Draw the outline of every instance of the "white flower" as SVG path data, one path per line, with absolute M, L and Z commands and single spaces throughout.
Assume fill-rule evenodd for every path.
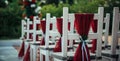
M 36 13 L 40 13 L 38 12 L 42 9 L 41 8 L 40 6 L 36 8 L 35 11 Z
M 35 4 L 31 4 L 31 6 L 32 8 L 36 6 Z
M 8 1 L 6 0 L 5 1 L 6 5 L 8 5 Z

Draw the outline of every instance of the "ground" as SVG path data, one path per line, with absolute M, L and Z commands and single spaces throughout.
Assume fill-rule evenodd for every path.
M 20 39 L 17 39 L 13 40 L 0 40 L 0 61 L 9 61 L 7 60 L 12 61 L 22 61 L 22 58 L 18 58 L 18 54 L 20 47 L 20 45 L 22 41 Z M 109 36 L 108 38 L 109 42 L 108 40 L 109 44 L 111 44 L 111 37 Z M 39 53 L 37 56 L 37 61 L 39 61 Z M 119 46 L 120 44 L 120 39 L 119 41 Z

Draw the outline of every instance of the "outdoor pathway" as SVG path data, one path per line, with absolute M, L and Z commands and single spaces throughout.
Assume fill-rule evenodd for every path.
M 9 43 L 11 41 L 0 41 L 0 61 L 22 61 L 22 59 L 18 58 L 18 54 L 17 50 L 13 47 L 13 44 Z M 12 43 L 13 43 L 13 42 L 12 41 Z M 10 44 L 7 44 L 8 43 Z

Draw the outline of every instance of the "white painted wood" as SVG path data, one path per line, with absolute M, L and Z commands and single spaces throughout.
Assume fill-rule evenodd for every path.
M 20 39 L 23 39 L 25 34 L 26 26 L 27 25 L 25 21 L 26 20 L 21 20 L 21 35 Z
M 63 28 L 62 41 L 62 56 L 65 57 L 67 56 L 67 39 L 68 27 L 68 7 L 63 7 L 63 24 L 62 28 Z
M 36 47 L 39 47 L 33 44 L 38 42 L 36 42 L 36 35 L 41 34 L 43 33 L 41 31 L 36 29 L 37 26 L 35 25 L 40 24 L 40 18 L 37 17 L 39 16 L 34 16 L 33 21 L 29 21 L 31 20 L 28 18 L 26 18 L 27 22 L 27 28 L 28 29 L 24 30 L 27 34 L 27 38 L 25 42 L 25 53 L 28 47 L 29 44 L 30 46 L 30 53 L 31 51 L 30 55 L 30 59 L 31 57 L 30 61 L 36 61 L 36 55 L 37 57 L 36 53 L 37 55 L 36 51 L 38 48 Z M 29 39 L 29 33 L 32 33 L 33 39 Z M 33 29 L 30 30 L 30 25 L 33 24 Z
M 102 51 L 102 53 L 104 53 L 105 55 L 105 53 L 109 55 L 119 55 L 120 56 L 120 52 L 118 52 L 118 49 L 120 51 L 120 50 L 115 47 L 118 45 L 118 38 L 120 38 L 120 33 L 119 28 L 120 18 L 119 20 L 120 16 L 119 13 L 120 15 L 119 8 L 118 7 L 114 7 L 113 13 L 113 17 L 112 28 L 112 38 L 111 45 L 111 49 L 107 51 L 106 49 L 106 51 Z M 107 57 L 111 60 L 109 61 L 117 61 L 117 59 L 115 58 Z M 119 61 L 120 57 L 118 59 L 118 61 Z
M 48 32 L 50 28 L 50 13 L 47 13 L 46 16 L 46 29 L 45 40 L 45 44 L 46 48 L 47 48 L 49 44 L 48 40 L 49 42 L 49 32 Z
M 32 44 L 30 46 L 30 61 L 36 61 L 37 53 L 37 48 L 38 50 L 37 46 L 36 46 Z
M 53 31 L 57 31 L 56 24 L 56 17 L 54 15 L 54 17 L 50 19 L 50 24 L 52 24 L 52 29 Z
M 37 53 L 37 51 L 39 47 L 40 41 L 37 41 L 36 36 L 40 34 L 42 35 L 42 33 L 43 35 L 42 30 L 37 30 L 36 27 L 37 29 L 37 24 L 40 24 L 40 18 L 38 16 L 34 16 L 33 25 L 33 30 L 30 31 L 33 32 L 33 42 L 29 42 L 31 47 L 30 48 L 30 54 L 33 54 L 30 56 L 31 60 L 29 61 L 36 61 Z M 37 43 L 39 45 L 36 45 Z M 36 44 L 34 44 L 35 42 Z
M 69 33 L 68 35 L 68 39 L 73 40 L 79 40 L 79 35 L 76 33 Z M 89 33 L 88 35 L 88 39 L 91 40 L 91 39 L 95 39 L 99 38 L 98 34 L 96 33 Z
M 117 42 L 118 42 L 117 33 L 119 29 L 119 21 L 120 23 L 119 16 L 120 18 L 119 13 L 119 8 L 118 7 L 114 7 L 113 16 L 113 21 L 112 34 L 112 39 L 111 52 L 112 54 L 116 54 L 116 50 Z
M 36 26 L 37 28 L 36 23 L 36 16 L 34 16 L 33 19 L 33 41 L 35 44 L 36 40 Z
M 50 40 L 49 36 L 53 37 L 52 38 L 52 41 L 53 39 L 54 41 L 56 36 L 60 37 L 60 35 L 58 31 L 57 32 L 56 23 L 56 17 L 50 18 L 50 13 L 47 13 L 46 16 L 46 34 L 44 35 L 45 39 L 45 45 L 43 46 L 38 47 L 40 48 L 40 61 L 43 61 L 42 55 L 45 55 L 45 61 L 49 61 L 49 56 L 50 56 L 52 51 L 47 50 L 52 47 L 51 46 L 50 44 L 49 46 Z M 52 30 L 50 30 L 50 24 L 52 24 Z M 52 48 L 54 48 L 53 46 Z M 55 46 L 55 45 L 54 44 L 54 46 Z M 47 49 L 46 50 L 46 48 L 47 48 Z M 41 58 L 42 58 L 42 59 L 41 60 Z
M 103 24 L 104 10 L 104 8 L 103 7 L 99 7 L 98 10 L 98 16 L 99 14 L 98 19 L 98 25 L 97 29 L 98 27 L 97 33 L 98 31 L 98 36 L 99 38 L 97 40 L 97 44 L 96 53 L 96 57 L 101 57 L 101 53 L 102 47 L 101 49 L 102 43 L 102 39 L 101 41 L 102 36 L 102 32 Z
M 104 44 L 106 47 L 108 45 L 108 41 L 109 29 L 109 25 L 110 19 L 110 15 L 111 14 L 107 13 L 105 19 L 104 17 L 105 28 L 104 37 L 105 35 Z
M 40 18 L 38 16 L 34 16 L 33 25 L 33 31 L 30 32 L 33 32 L 33 41 L 35 44 L 36 40 L 36 35 L 41 34 L 42 34 L 42 31 L 40 30 L 35 29 L 37 28 L 37 24 L 40 24 Z
M 26 40 L 30 39 L 29 38 L 29 21 L 30 21 L 27 17 L 27 29 L 26 34 L 27 32 L 27 36 Z
M 74 33 L 74 18 L 75 20 L 74 15 L 73 13 L 71 14 L 69 14 L 68 18 L 69 16 L 68 20 L 70 23 L 70 29 L 69 33 Z M 73 39 L 68 39 L 70 40 L 69 45 L 70 43 L 70 47 L 73 47 Z

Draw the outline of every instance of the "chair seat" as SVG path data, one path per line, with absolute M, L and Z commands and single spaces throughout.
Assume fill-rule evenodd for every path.
M 49 45 L 46 49 L 46 46 L 40 46 L 40 49 L 47 50 L 53 50 L 55 46 L 56 45 Z
M 109 58 L 114 58 L 118 59 L 118 56 L 120 56 L 120 50 L 116 50 L 116 54 L 112 54 L 111 51 L 112 50 L 102 50 L 102 56 L 111 57 Z
M 92 44 L 87 44 L 88 48 L 91 49 L 92 48 Z M 75 43 L 74 48 L 77 48 L 78 46 L 78 44 L 76 44 Z M 102 45 L 102 49 L 103 48 L 106 46 Z
M 50 46 L 46 48 L 45 46 L 41 46 L 38 48 L 45 50 L 53 50 L 55 47 L 55 45 L 48 45 Z M 72 49 L 72 47 L 68 46 L 69 49 Z
M 63 57 L 62 54 L 62 52 L 56 52 L 52 53 L 52 55 L 53 57 L 58 59 L 61 60 L 73 60 L 75 52 L 67 52 L 67 57 Z M 97 56 L 93 53 L 90 53 L 90 59 L 95 59 L 96 57 Z
M 109 44 L 110 45 L 106 45 L 105 48 L 110 49 L 111 49 L 111 45 Z M 120 44 L 116 46 L 116 49 L 119 49 L 120 48 Z

